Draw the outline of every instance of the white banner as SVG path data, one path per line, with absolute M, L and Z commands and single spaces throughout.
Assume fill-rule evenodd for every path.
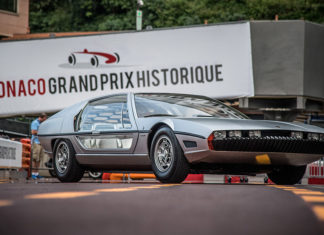
M 22 144 L 19 142 L 9 140 L 0 138 L 0 167 L 10 168 L 14 167 L 15 168 L 21 168 L 22 164 Z
M 121 92 L 168 92 L 198 94 L 218 98 L 234 98 L 254 95 L 251 50 L 250 25 L 246 23 L 241 23 L 205 26 L 137 32 L 118 33 L 92 36 L 88 36 L 7 42 L 0 42 L 0 116 L 57 111 L 84 99 Z

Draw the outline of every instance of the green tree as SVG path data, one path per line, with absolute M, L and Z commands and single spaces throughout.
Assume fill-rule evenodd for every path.
M 143 28 L 149 25 L 154 28 L 201 24 L 206 20 L 210 23 L 244 20 L 270 20 L 274 19 L 275 15 L 279 15 L 279 19 L 303 19 L 320 23 L 324 23 L 324 4 L 323 0 L 217 0 L 144 0 L 145 4 L 142 8 L 143 12 Z M 135 29 L 135 17 L 137 5 L 136 0 L 98 0 L 94 1 L 90 0 L 70 0 L 66 1 L 56 0 L 32 0 L 30 3 L 30 27 L 32 33 L 41 32 L 93 31 L 128 30 Z

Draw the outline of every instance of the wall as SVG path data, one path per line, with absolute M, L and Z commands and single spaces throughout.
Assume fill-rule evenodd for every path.
M 305 27 L 306 25 L 305 32 L 305 44 L 304 67 L 304 95 L 311 97 L 324 97 L 324 25 L 322 25 L 306 22 Z
M 251 21 L 251 28 L 252 53 L 255 96 L 270 96 L 301 95 L 303 94 L 303 72 L 304 62 L 303 58 L 304 52 L 304 35 L 305 21 L 259 21 L 255 22 Z
M 315 98 L 324 99 L 324 25 L 317 24 L 300 20 L 294 21 L 263 21 L 251 22 L 251 31 L 252 51 L 253 69 L 255 93 L 255 97 L 266 96 L 301 96 Z
M 25 34 L 29 33 L 29 0 L 18 0 L 17 13 L 8 12 L 0 10 L 0 36 L 12 36 L 15 34 Z

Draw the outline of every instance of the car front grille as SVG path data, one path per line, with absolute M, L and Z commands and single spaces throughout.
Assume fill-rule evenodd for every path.
M 278 136 L 268 136 L 264 137 L 255 138 L 245 137 L 236 137 L 220 139 L 211 140 L 215 151 L 236 151 L 259 152 L 272 152 L 295 153 L 323 154 L 324 154 L 324 142 L 322 141 L 299 139 L 290 137 Z

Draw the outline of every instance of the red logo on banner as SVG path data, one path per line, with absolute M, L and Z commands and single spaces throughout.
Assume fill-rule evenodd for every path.
M 73 52 L 68 58 L 68 60 L 69 64 L 73 65 L 73 66 L 79 63 L 85 63 L 89 62 L 92 66 L 97 67 L 100 63 L 107 64 L 119 63 L 120 59 L 119 55 L 116 53 L 111 54 L 109 53 L 97 52 L 89 51 L 86 49 L 82 50 L 84 51 L 78 52 Z

